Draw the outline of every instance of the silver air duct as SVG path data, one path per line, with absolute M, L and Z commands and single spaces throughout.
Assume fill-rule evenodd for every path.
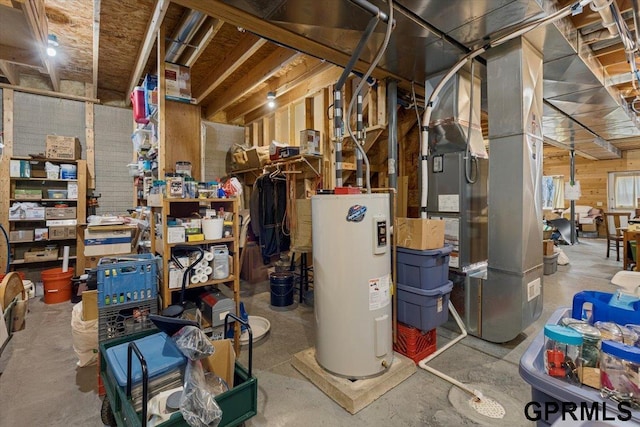
M 473 153 L 476 146 L 479 151 L 483 146 L 483 138 L 481 126 L 481 84 L 477 76 L 473 86 L 474 97 L 471 96 L 471 85 L 470 74 L 461 70 L 447 82 L 439 95 L 433 110 L 429 124 L 429 144 L 433 152 L 442 153 L 458 151 L 465 151 L 468 142 Z M 432 91 L 444 75 L 440 75 L 427 80 L 427 92 Z M 468 140 L 469 125 L 469 108 L 472 108 L 471 136 Z M 474 105 L 470 106 L 471 98 Z

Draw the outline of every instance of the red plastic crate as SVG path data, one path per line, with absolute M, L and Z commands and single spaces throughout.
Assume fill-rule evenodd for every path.
M 393 347 L 395 351 L 413 360 L 416 364 L 420 361 L 425 358 L 436 350 L 436 329 L 424 332 L 416 328 L 397 322 L 397 336 L 396 342 Z

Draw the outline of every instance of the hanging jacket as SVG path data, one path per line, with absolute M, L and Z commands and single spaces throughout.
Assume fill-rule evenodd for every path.
M 286 181 L 281 178 L 271 178 L 267 173 L 258 178 L 254 185 L 254 190 L 251 197 L 251 209 L 252 227 L 254 231 L 257 224 L 259 240 L 264 264 L 268 264 L 272 255 L 278 254 L 283 251 L 288 251 L 290 244 L 290 238 L 283 231 L 283 223 L 285 219 L 287 202 L 287 198 Z

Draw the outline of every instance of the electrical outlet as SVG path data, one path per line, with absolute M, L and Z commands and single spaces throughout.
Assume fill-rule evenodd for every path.
M 599 201 L 596 203 L 598 207 L 599 207 L 603 206 L 603 202 Z

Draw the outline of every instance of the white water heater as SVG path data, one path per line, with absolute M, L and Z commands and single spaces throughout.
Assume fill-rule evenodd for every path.
M 352 379 L 360 379 L 376 376 L 386 371 L 393 361 L 392 336 L 391 272 L 391 251 L 389 233 L 389 194 L 358 194 L 354 195 L 317 195 L 312 197 L 313 263 L 314 271 L 314 301 L 316 328 L 316 358 L 319 365 L 332 374 Z

